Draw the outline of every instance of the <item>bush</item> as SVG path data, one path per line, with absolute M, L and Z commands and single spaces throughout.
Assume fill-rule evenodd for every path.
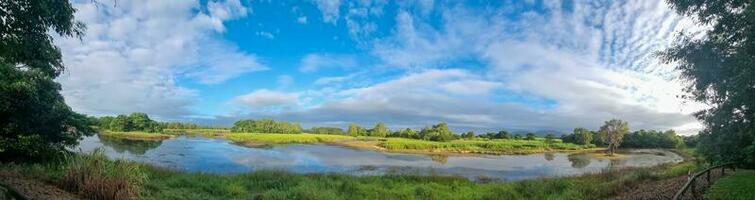
M 307 131 L 308 133 L 317 134 L 321 134 L 340 135 L 345 135 L 346 133 L 343 129 L 334 127 L 314 127 Z
M 276 133 L 297 134 L 302 132 L 301 126 L 297 123 L 283 122 L 275 121 L 271 119 L 260 119 L 256 120 L 242 120 L 235 122 L 233 127 L 231 128 L 231 132 L 239 132 L 262 133 Z
M 62 179 L 58 183 L 60 187 L 66 190 L 77 193 L 83 197 L 90 199 L 137 199 L 142 185 L 146 182 L 147 178 L 146 173 L 142 167 L 134 162 L 119 160 L 114 161 L 108 160 L 100 148 L 91 153 L 86 155 L 69 155 L 65 157 L 63 168 L 64 172 Z
M 664 132 L 651 130 L 649 131 L 644 130 L 640 130 L 626 135 L 623 139 L 621 146 L 627 148 L 675 148 L 681 146 L 683 142 L 682 138 L 676 134 L 673 130 L 669 130 Z

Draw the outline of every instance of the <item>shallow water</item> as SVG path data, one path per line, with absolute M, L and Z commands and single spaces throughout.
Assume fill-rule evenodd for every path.
M 253 148 L 236 145 L 226 140 L 200 137 L 189 137 L 183 136 L 161 141 L 140 141 L 93 136 L 84 138 L 78 148 L 85 153 L 101 147 L 107 156 L 112 158 L 133 160 L 164 167 L 192 172 L 225 173 L 239 173 L 263 169 L 284 170 L 299 173 L 338 173 L 358 175 L 407 174 L 460 176 L 475 180 L 483 179 L 508 180 L 529 179 L 543 177 L 570 176 L 598 172 L 610 168 L 633 167 L 642 167 L 674 162 L 680 162 L 684 159 L 677 154 L 664 150 L 632 150 L 624 159 L 618 160 L 599 159 L 588 153 L 545 153 L 525 155 L 499 155 L 457 156 L 428 155 L 380 152 L 317 144 L 300 144 L 278 145 L 266 148 Z

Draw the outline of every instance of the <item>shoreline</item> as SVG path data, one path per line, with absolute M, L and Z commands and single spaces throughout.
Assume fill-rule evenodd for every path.
M 485 144 L 497 144 L 508 145 L 508 143 L 526 142 L 529 143 L 541 143 L 541 141 L 513 140 L 498 140 L 494 141 L 486 140 L 457 140 L 446 142 L 438 142 L 401 138 L 388 138 L 356 137 L 341 135 L 310 134 L 306 133 L 300 134 L 278 134 L 256 133 L 231 133 L 227 131 L 217 131 L 209 133 L 204 133 L 200 131 L 185 131 L 171 130 L 171 133 L 154 133 L 130 132 L 119 132 L 103 131 L 97 134 L 109 137 L 113 137 L 132 140 L 163 140 L 172 138 L 181 135 L 196 137 L 214 138 L 227 140 L 235 144 L 246 147 L 255 148 L 277 145 L 294 144 L 319 144 L 336 146 L 361 150 L 366 150 L 379 152 L 455 156 L 474 156 L 497 155 L 523 155 L 543 153 L 577 153 L 581 152 L 590 153 L 597 153 L 606 149 L 599 147 L 587 147 L 580 145 L 574 145 L 570 149 L 564 148 L 560 149 L 556 148 L 543 147 L 531 148 L 520 148 L 512 147 L 504 150 L 488 149 L 477 146 L 440 148 L 429 147 L 422 149 L 407 148 L 399 149 L 385 148 L 386 143 L 394 141 L 401 142 L 415 142 L 448 145 L 466 145 L 460 143 Z

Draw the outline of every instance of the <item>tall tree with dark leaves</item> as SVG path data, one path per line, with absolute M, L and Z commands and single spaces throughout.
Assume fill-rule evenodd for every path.
M 64 37 L 80 37 L 84 30 L 84 25 L 73 18 L 75 10 L 68 1 L 54 0 L 14 0 L 12 1 L 0 1 L 0 160 L 27 160 L 47 158 L 65 150 L 65 147 L 75 145 L 82 136 L 92 133 L 86 117 L 72 111 L 65 103 L 60 93 L 61 86 L 53 80 L 64 71 L 60 50 L 53 43 L 51 33 L 56 33 Z
M 670 5 L 679 13 L 695 18 L 698 23 L 712 27 L 703 38 L 685 37 L 674 46 L 661 53 L 662 60 L 673 65 L 681 72 L 681 78 L 687 82 L 686 90 L 688 99 L 707 104 L 709 108 L 695 113 L 696 117 L 704 123 L 704 129 L 700 132 L 699 151 L 708 161 L 715 163 L 728 162 L 738 162 L 748 166 L 755 166 L 755 8 L 753 0 L 669 0 Z

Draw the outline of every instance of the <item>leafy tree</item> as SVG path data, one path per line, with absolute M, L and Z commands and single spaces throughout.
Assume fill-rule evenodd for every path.
M 514 138 L 512 139 L 519 140 L 523 139 L 523 136 L 520 134 L 516 134 L 512 137 Z
M 108 129 L 115 131 L 132 131 L 133 127 L 130 120 L 129 120 L 128 116 L 124 115 L 118 115 L 117 117 L 113 118 L 113 119 L 108 126 Z
M 256 120 L 240 120 L 234 123 L 234 125 L 231 129 L 232 132 L 242 132 L 265 133 L 276 133 L 297 134 L 302 132 L 302 128 L 298 123 L 282 122 L 278 122 L 271 119 L 260 119 Z
M 545 141 L 547 144 L 551 144 L 555 142 L 555 135 L 553 134 L 547 134 L 545 137 Z
M 378 137 L 385 137 L 389 134 L 390 130 L 386 127 L 384 123 L 378 123 L 374 128 L 369 131 L 369 135 L 371 136 Z
M 467 132 L 463 134 L 462 133 L 462 138 L 471 139 L 473 139 L 475 136 L 474 132 L 470 131 L 468 132 Z
M 607 146 L 607 144 L 606 140 L 600 132 L 594 131 L 590 131 L 592 136 L 592 144 L 594 144 L 597 146 Z
M 608 154 L 613 155 L 616 148 L 618 148 L 621 143 L 624 136 L 629 130 L 628 123 L 621 120 L 615 119 L 610 119 L 612 120 L 606 121 L 604 125 L 600 127 L 600 134 L 605 138 L 608 145 Z
M 202 128 L 202 127 L 196 124 L 192 123 L 171 122 L 170 122 L 158 122 L 161 128 L 164 129 L 197 129 Z
M 449 141 L 455 139 L 455 136 L 453 132 L 451 132 L 447 124 L 445 123 L 439 123 L 439 124 L 424 128 L 420 131 L 419 136 L 421 139 L 435 141 Z
M 495 136 L 496 139 L 508 139 L 510 138 L 510 134 L 506 131 L 504 130 L 502 130 L 498 132 Z
M 625 136 L 622 142 L 622 147 L 635 148 L 675 148 L 683 145 L 683 141 L 681 137 L 676 134 L 673 130 L 669 130 L 664 132 L 652 130 L 649 131 L 645 130 L 641 130 L 628 134 Z
M 526 134 L 525 140 L 534 140 L 536 139 L 536 135 L 533 133 L 530 132 Z
M 575 128 L 574 131 L 574 140 L 576 144 L 586 145 L 591 143 L 593 139 L 592 134 L 588 129 L 584 128 Z
M 692 135 L 690 136 L 683 136 L 683 141 L 686 147 L 688 147 L 692 148 L 697 146 L 699 141 L 699 135 Z
M 342 130 L 344 129 L 333 127 L 313 127 L 308 131 L 309 133 L 318 134 L 324 134 L 341 135 L 345 135 L 346 133 Z
M 670 6 L 675 9 L 678 13 L 695 17 L 698 23 L 711 27 L 704 38 L 695 38 L 688 36 L 669 49 L 660 54 L 662 59 L 668 63 L 675 65 L 677 70 L 681 71 L 681 76 L 688 84 L 685 89 L 688 93 L 688 99 L 710 105 L 710 107 L 694 114 L 706 126 L 700 133 L 700 140 L 698 146 L 698 152 L 708 160 L 716 163 L 736 161 L 746 166 L 755 166 L 755 116 L 755 69 L 755 19 L 755 8 L 752 0 L 669 0 Z
M 351 136 L 364 136 L 366 135 L 366 131 L 358 125 L 354 123 L 353 123 L 349 125 L 349 130 L 348 128 L 347 134 Z
M 415 130 L 408 128 L 406 128 L 399 131 L 399 137 L 406 138 L 419 139 L 419 137 L 416 131 Z
M 68 1 L 55 1 L 27 0 L 25 1 L 0 1 L 0 160 L 22 160 L 26 161 L 53 156 L 58 152 L 66 151 L 64 147 L 76 145 L 80 136 L 93 134 L 86 116 L 75 113 L 66 104 L 60 92 L 61 86 L 53 81 L 64 69 L 59 49 L 53 43 L 49 33 L 56 33 L 64 37 L 80 37 L 84 31 L 84 25 L 74 19 L 75 10 Z

